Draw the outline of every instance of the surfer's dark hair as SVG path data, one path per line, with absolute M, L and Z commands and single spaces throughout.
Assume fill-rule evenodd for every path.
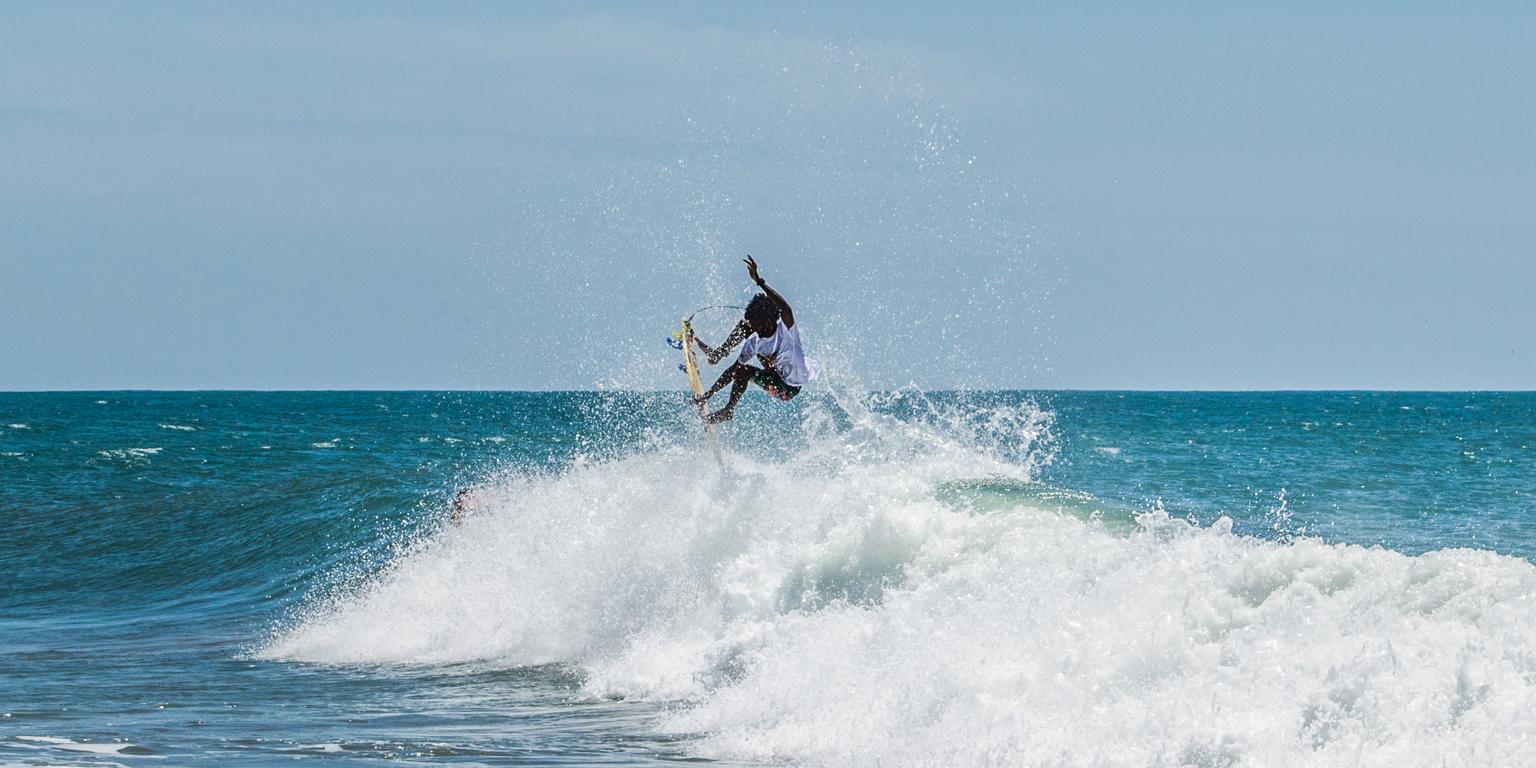
M 780 313 L 778 307 L 766 294 L 758 293 L 751 299 L 746 307 L 744 315 L 748 322 L 755 325 L 772 325 L 779 319 Z

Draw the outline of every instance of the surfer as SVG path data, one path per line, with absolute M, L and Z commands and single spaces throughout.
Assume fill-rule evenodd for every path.
M 725 407 L 704 417 L 707 423 L 718 423 L 732 419 L 735 406 L 749 385 L 755 383 L 771 396 L 786 402 L 796 396 L 805 385 L 819 374 L 820 368 L 816 361 L 805 356 L 793 312 L 787 302 L 760 277 L 756 261 L 750 255 L 744 260 L 750 279 L 763 291 L 752 298 L 745 309 L 744 316 L 719 347 L 713 348 L 695 336 L 695 341 L 712 365 L 718 363 L 739 343 L 743 346 L 735 363 L 728 367 L 708 390 L 693 398 L 694 404 L 703 405 L 718 391 L 730 384 L 731 390 Z M 762 367 L 751 365 L 755 357 Z
M 465 517 L 474 507 L 478 506 L 478 501 L 475 497 L 475 487 L 468 487 L 458 491 L 454 499 L 451 515 L 451 522 L 456 525 L 462 523 Z

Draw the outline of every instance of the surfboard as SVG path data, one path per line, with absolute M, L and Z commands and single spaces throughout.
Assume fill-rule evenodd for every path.
M 690 317 L 682 320 L 682 336 L 685 370 L 693 396 L 703 395 L 704 391 L 697 359 L 697 354 Z M 704 421 L 704 431 L 717 460 L 723 467 L 723 459 L 718 437 L 715 433 L 714 425 Z M 698 413 L 702 421 L 707 412 L 707 403 L 702 403 L 697 406 Z

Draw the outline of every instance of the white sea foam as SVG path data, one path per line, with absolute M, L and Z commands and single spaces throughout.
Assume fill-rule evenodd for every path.
M 29 424 L 23 423 L 11 423 L 7 425 L 10 429 L 21 430 L 30 429 Z
M 169 423 L 162 423 L 157 425 L 162 429 L 180 431 L 196 431 L 197 428 L 194 426 Z
M 113 449 L 98 451 L 97 455 L 107 459 L 138 465 L 149 463 L 150 457 L 157 455 L 163 450 L 159 447 L 142 447 L 140 448 Z
M 1420 556 L 1300 539 L 1281 543 L 1234 535 L 1227 520 L 1202 528 L 1154 510 L 1115 527 L 1072 494 L 1039 492 L 1026 482 L 1032 470 L 926 428 L 863 414 L 852 430 L 812 436 L 807 449 L 781 464 L 734 458 L 724 475 L 700 452 L 674 448 L 577 466 L 559 475 L 523 475 L 481 488 L 482 513 L 412 548 L 375 578 L 323 603 L 263 649 L 264 657 L 335 663 L 440 663 L 476 660 L 511 666 L 563 661 L 582 672 L 589 693 L 676 702 L 658 728 L 696 736 L 695 749 L 707 756 L 837 766 L 915 765 L 1148 766 L 1336 765 L 1409 766 L 1530 765 L 1529 725 L 1536 720 L 1536 568 L 1524 560 L 1474 550 L 1446 550 Z
M 124 750 L 139 750 L 136 745 L 124 742 L 81 742 L 63 738 L 39 736 L 17 735 L 16 740 L 62 751 L 126 757 L 159 759 L 163 756 L 140 754 Z
M 281 750 L 281 751 L 304 752 L 316 752 L 332 754 L 344 752 L 344 748 L 340 743 L 330 742 L 307 744 L 298 745 L 289 749 Z

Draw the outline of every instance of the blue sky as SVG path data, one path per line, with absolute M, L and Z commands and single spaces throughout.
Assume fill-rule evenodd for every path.
M 682 386 L 662 339 L 685 310 L 747 297 L 740 255 L 757 255 L 765 276 L 794 303 L 810 344 L 841 380 L 867 386 L 1215 389 L 1328 388 L 1535 388 L 1536 268 L 1535 9 L 1516 3 L 1035 4 L 867 5 L 544 3 L 356 4 L 265 3 L 255 10 L 201 3 L 8 4 L 0 44 L 0 389 L 165 388 L 554 388 Z

